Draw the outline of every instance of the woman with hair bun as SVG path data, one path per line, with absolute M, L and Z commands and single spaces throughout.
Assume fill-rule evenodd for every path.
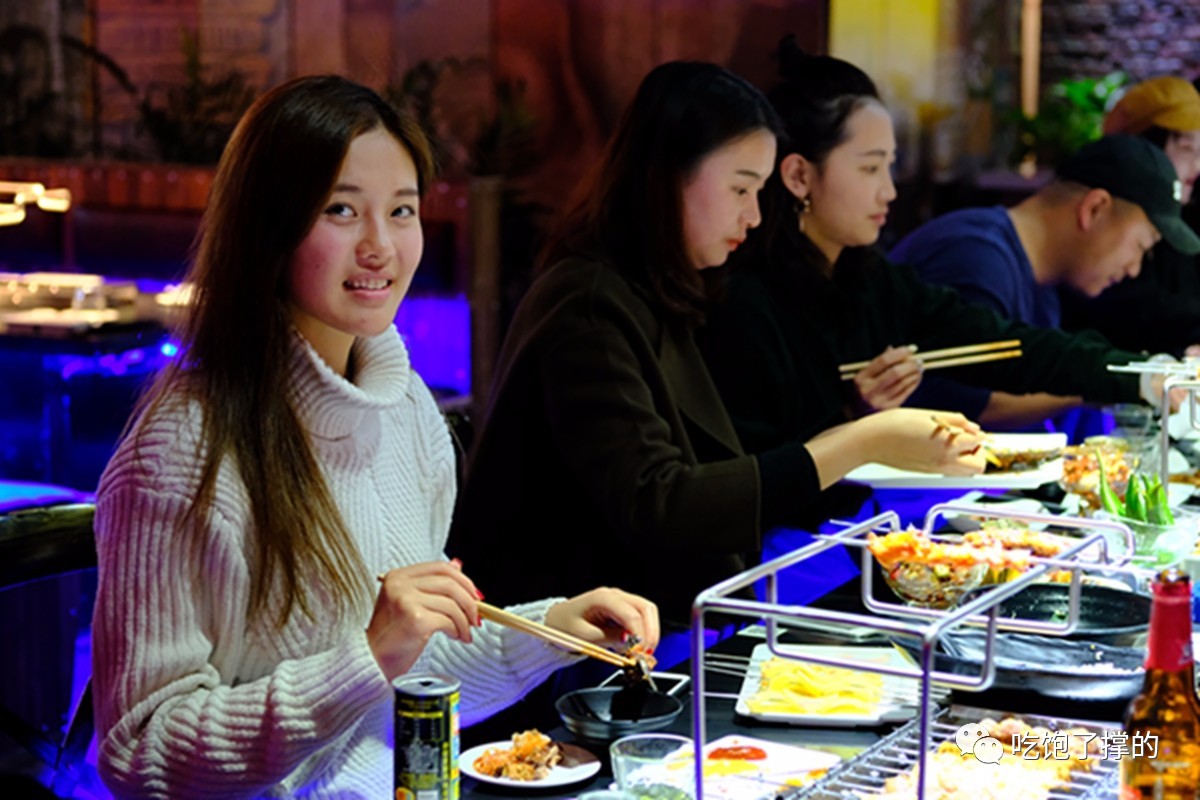
M 1022 358 L 955 369 L 955 379 L 1012 392 L 1050 391 L 1102 402 L 1137 400 L 1140 386 L 1132 376 L 1108 372 L 1107 365 L 1135 360 L 1138 354 L 1114 350 L 1104 342 L 1006 321 L 985 307 L 963 303 L 952 290 L 924 284 L 911 269 L 889 263 L 874 247 L 897 193 L 889 171 L 897 153 L 891 120 L 870 77 L 852 64 L 834 57 L 805 55 L 788 36 L 779 48 L 780 82 L 768 96 L 786 126 L 775 169 L 763 192 L 763 225 L 734 259 L 722 301 L 711 312 L 699 339 L 706 361 L 747 451 L 762 452 L 844 427 L 849 420 L 869 420 L 903 404 L 921 382 L 921 350 L 1008 339 L 1022 340 Z M 839 364 L 870 361 L 850 382 L 841 380 Z M 911 424 L 931 418 L 928 410 L 913 418 Z

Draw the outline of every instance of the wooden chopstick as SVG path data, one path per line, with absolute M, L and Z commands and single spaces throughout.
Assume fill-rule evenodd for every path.
M 559 630 L 529 620 L 489 604 L 481 602 L 477 604 L 481 617 L 497 623 L 532 635 L 559 646 L 606 662 L 622 668 L 634 667 L 638 664 L 635 659 L 615 653 L 600 646 Z
M 934 360 L 1016 348 L 1020 348 L 1021 344 L 1020 340 L 1006 340 L 994 342 L 945 348 L 923 352 L 916 351 L 914 344 L 907 346 L 915 351 L 915 357 L 924 363 L 925 367 L 930 369 L 930 362 Z M 866 367 L 874 359 L 843 364 L 838 367 L 840 372 L 856 372 Z
M 924 363 L 924 369 L 928 370 L 1001 360 L 1020 357 L 1024 354 L 1019 349 L 993 353 L 984 353 L 977 355 L 937 360 Z
M 923 363 L 923 369 L 928 370 L 961 366 L 971 364 L 1002 360 L 1019 357 L 1023 355 L 1020 349 L 989 353 L 937 360 Z M 855 372 L 848 372 L 841 375 L 843 381 L 854 380 Z

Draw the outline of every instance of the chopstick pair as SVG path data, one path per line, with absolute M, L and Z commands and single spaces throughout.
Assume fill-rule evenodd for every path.
M 961 346 L 928 351 L 917 355 L 926 370 L 960 366 L 1019 357 L 1022 355 L 1020 340 L 1005 340 L 995 342 Z M 851 380 L 857 372 L 870 364 L 872 360 L 865 360 L 839 365 L 842 380 Z M 909 345 L 910 349 L 916 350 L 915 346 Z
M 650 677 L 650 670 L 646 662 L 634 657 L 619 654 L 565 632 L 524 618 L 485 602 L 478 602 L 480 617 L 534 636 L 573 652 L 577 652 L 627 670 L 631 669 L 636 670 L 645 676 L 653 688 L 653 681 Z M 376 579 L 382 583 L 385 576 L 381 573 Z
M 621 655 L 557 629 L 537 623 L 481 601 L 478 605 L 480 617 L 534 636 L 574 652 L 578 652 L 624 669 L 640 667 L 638 661 L 631 657 Z

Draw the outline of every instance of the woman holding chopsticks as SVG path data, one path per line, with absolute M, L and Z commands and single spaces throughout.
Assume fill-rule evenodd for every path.
M 771 102 L 784 121 L 787 135 L 778 153 L 777 168 L 763 192 L 763 225 L 734 260 L 733 269 L 698 341 L 747 451 L 760 452 L 815 435 L 903 404 L 922 379 L 921 352 L 951 349 L 956 380 L 1015 393 L 1048 392 L 1102 402 L 1131 401 L 1154 396 L 1153 382 L 1107 371 L 1107 366 L 1141 359 L 1142 355 L 1116 350 L 1101 338 L 1027 326 L 1003 319 L 987 308 L 962 302 L 952 290 L 923 284 L 910 268 L 890 264 L 874 248 L 896 192 L 889 172 L 897 151 L 891 121 L 869 77 L 849 63 L 830 57 L 808 57 L 787 37 L 779 47 L 781 84 L 771 92 Z M 996 342 L 999 349 L 970 353 L 959 346 Z
M 433 174 L 429 148 L 418 125 L 369 90 L 336 76 L 299 78 L 260 97 L 237 126 L 218 168 L 191 277 L 195 291 L 183 325 L 181 358 L 160 375 L 101 479 L 95 515 L 100 578 L 92 633 L 100 775 L 116 797 L 393 797 L 393 678 L 411 672 L 446 672 L 462 681 L 462 719 L 469 724 L 516 701 L 523 693 L 578 657 L 523 632 L 479 621 L 482 615 L 512 625 L 515 611 L 525 629 L 587 651 L 599 644 L 618 647 L 627 631 L 653 649 L 658 639 L 656 608 L 645 599 L 614 589 L 591 590 L 568 600 L 539 598 L 505 613 L 485 605 L 466 569 L 442 555 L 455 493 L 455 459 L 447 427 L 392 324 L 423 251 L 419 201 Z

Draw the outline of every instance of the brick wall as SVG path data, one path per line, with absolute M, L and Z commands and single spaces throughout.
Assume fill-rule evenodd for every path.
M 1172 74 L 1194 80 L 1200 73 L 1200 0 L 1043 0 L 1042 84 L 1047 85 L 1062 78 L 1104 75 L 1118 68 L 1127 71 L 1134 82 L 1159 75 Z

